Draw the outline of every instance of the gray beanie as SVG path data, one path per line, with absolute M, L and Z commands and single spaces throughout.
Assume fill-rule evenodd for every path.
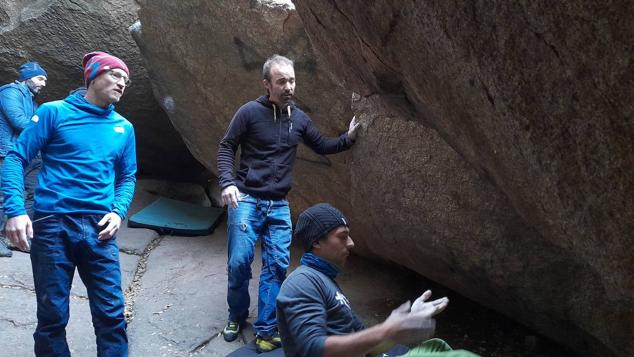
M 312 248 L 313 243 L 322 238 L 334 229 L 340 226 L 348 226 L 347 218 L 337 209 L 326 203 L 319 203 L 307 209 L 299 215 L 294 234 L 296 240 L 300 240 L 306 252 Z

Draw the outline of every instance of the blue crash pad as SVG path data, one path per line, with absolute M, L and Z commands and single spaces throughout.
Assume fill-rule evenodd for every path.
M 191 203 L 160 197 L 150 205 L 130 217 L 128 221 L 128 227 L 153 229 L 163 236 L 167 234 L 188 236 L 201 235 L 207 235 L 211 234 L 220 222 L 225 210 L 221 208 L 200 206 Z

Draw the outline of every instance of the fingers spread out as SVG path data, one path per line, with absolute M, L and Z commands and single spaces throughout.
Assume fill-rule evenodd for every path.
M 434 300 L 433 303 L 435 308 L 435 312 L 434 315 L 439 313 L 442 312 L 448 305 L 449 301 L 450 300 L 446 297 L 436 300 Z

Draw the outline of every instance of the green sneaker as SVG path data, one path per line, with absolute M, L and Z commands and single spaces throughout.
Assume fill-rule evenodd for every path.
M 224 340 L 227 342 L 231 342 L 237 339 L 240 330 L 240 326 L 239 322 L 233 321 L 228 321 L 227 325 L 225 327 L 222 332 Z
M 282 343 L 280 335 L 276 332 L 272 337 L 266 338 L 259 336 L 256 337 L 256 349 L 257 353 L 263 353 L 272 351 L 278 348 L 282 347 Z

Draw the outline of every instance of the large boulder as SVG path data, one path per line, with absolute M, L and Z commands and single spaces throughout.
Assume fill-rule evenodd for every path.
M 241 105 L 266 93 L 261 82 L 261 68 L 266 58 L 276 53 L 292 57 L 295 61 L 298 105 L 309 114 L 323 133 L 333 136 L 345 131 L 352 116 L 350 105 L 351 92 L 335 85 L 324 68 L 318 64 L 299 17 L 290 1 L 257 1 L 245 0 L 212 2 L 201 0 L 189 1 L 185 3 L 166 0 L 140 0 L 139 23 L 133 33 L 143 56 L 158 100 L 166 111 L 193 155 L 211 171 L 217 173 L 216 160 L 218 144 L 234 114 Z M 347 166 L 351 153 L 323 157 L 302 146 L 295 168 L 294 203 L 303 207 L 320 197 L 334 199 L 335 204 L 345 205 L 347 201 L 346 194 L 350 186 Z
M 140 173 L 181 178 L 197 175 L 202 169 L 189 153 L 182 140 L 154 98 L 151 86 L 138 49 L 127 29 L 135 22 L 138 5 L 132 0 L 112 0 L 106 1 L 70 0 L 46 1 L 26 0 L 20 1 L 0 0 L 0 83 L 7 83 L 17 79 L 17 68 L 21 63 L 31 60 L 39 61 L 49 74 L 48 85 L 37 102 L 61 99 L 74 89 L 83 85 L 81 62 L 85 53 L 97 50 L 107 51 L 122 58 L 131 70 L 132 86 L 126 90 L 122 100 L 116 109 L 135 125 Z
M 289 1 L 240 0 L 231 2 L 138 0 L 140 24 L 134 34 L 145 60 L 157 97 L 192 152 L 209 170 L 216 171 L 216 147 L 237 107 L 265 92 L 260 85 L 260 68 L 266 57 L 276 52 L 297 59 L 298 101 L 326 134 L 335 135 L 347 129 L 351 90 L 363 95 L 353 101 L 354 111 L 364 124 L 364 131 L 352 152 L 325 157 L 300 149 L 290 200 L 295 213 L 315 202 L 328 201 L 341 208 L 351 219 L 358 252 L 402 264 L 529 325 L 587 354 L 616 355 L 632 349 L 628 337 L 632 318 L 631 281 L 627 281 L 633 250 L 625 244 L 626 220 L 631 209 L 632 175 L 626 176 L 627 160 L 632 161 L 631 134 L 625 121 L 597 118 L 594 123 L 566 115 L 567 102 L 544 91 L 559 87 L 532 80 L 551 81 L 547 65 L 549 54 L 536 59 L 540 65 L 526 67 L 528 49 L 544 45 L 549 37 L 533 35 L 524 41 L 515 19 L 498 25 L 508 43 L 499 59 L 468 47 L 484 44 L 495 47 L 476 25 L 462 30 L 456 12 L 442 5 L 393 2 L 297 2 L 304 24 Z M 592 141 L 605 163 L 589 160 L 585 141 L 572 142 L 569 133 L 580 132 L 599 140 Z M 584 110 L 600 110 L 596 101 L 591 105 L 574 107 L 573 112 L 588 117 Z M 438 32 L 438 21 L 450 22 L 452 32 Z M 605 207 L 610 212 L 601 223 L 597 217 Z M 572 201 L 583 203 L 581 211 L 567 206 Z M 611 147 L 617 147 L 617 156 L 606 155 Z M 526 15 L 543 27 L 538 15 Z M 601 191 L 596 177 L 607 179 Z M 497 17 L 488 14 L 491 27 Z M 602 131 L 591 133 L 589 124 Z
M 369 2 L 300 0 L 295 3 L 313 45 L 343 86 L 367 97 L 377 98 L 378 107 L 397 116 L 373 122 L 353 154 L 360 170 L 353 171 L 354 198 L 364 201 L 370 198 L 393 214 L 373 216 L 372 223 L 384 236 L 368 236 L 374 250 L 389 259 L 400 262 L 494 308 L 503 311 L 588 355 L 634 355 L 633 329 L 634 313 L 634 252 L 631 241 L 634 224 L 634 101 L 632 97 L 632 46 L 634 9 L 629 1 L 613 1 L 608 4 L 588 2 L 474 2 L 466 6 L 462 2 L 428 1 L 408 2 L 389 0 Z M 485 216 L 472 215 L 481 229 L 470 227 L 459 237 L 452 225 L 462 223 L 459 217 L 481 205 L 497 205 L 504 200 L 494 193 L 491 200 L 461 201 L 464 193 L 440 195 L 443 187 L 429 194 L 424 180 L 415 181 L 430 170 L 442 173 L 442 165 L 433 165 L 434 156 L 427 162 L 424 147 L 433 144 L 424 134 L 417 141 L 411 138 L 412 128 L 432 128 L 490 185 L 487 189 L 502 193 L 519 227 L 531 227 L 523 233 L 514 229 L 501 233 Z M 415 210 L 423 200 L 445 200 L 456 205 L 455 210 Z M 393 164 L 397 157 L 417 157 L 419 164 L 408 163 L 406 169 Z M 401 136 L 410 139 L 399 146 L 385 144 L 385 139 Z M 385 187 L 373 177 L 380 174 L 393 178 Z M 370 180 L 381 194 L 374 195 L 362 183 Z M 446 182 L 451 188 L 460 178 L 450 175 Z M 399 200 L 392 206 L 382 194 Z M 387 168 L 383 173 L 376 167 L 378 161 Z M 463 281 L 467 275 L 475 279 L 468 285 Z M 463 241 L 464 246 L 456 246 L 456 238 Z M 498 255 L 507 249 L 509 256 Z M 472 187 L 466 180 L 464 190 Z

